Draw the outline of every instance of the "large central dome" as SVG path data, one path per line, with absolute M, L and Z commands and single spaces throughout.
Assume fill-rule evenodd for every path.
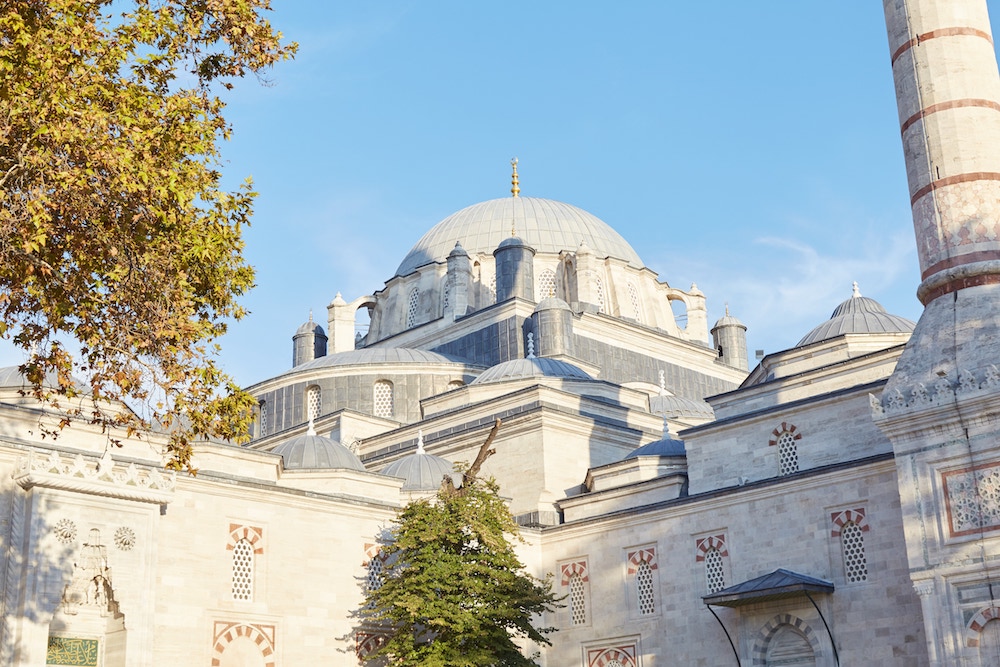
M 527 197 L 507 197 L 475 204 L 450 215 L 432 228 L 414 245 L 397 269 L 396 275 L 403 276 L 430 262 L 444 262 L 457 241 L 471 254 L 491 254 L 500 242 L 511 235 L 512 225 L 518 236 L 539 253 L 557 253 L 564 250 L 573 251 L 583 242 L 599 257 L 614 257 L 637 267 L 643 267 L 642 260 L 626 240 L 602 220 L 575 206 L 552 200 Z

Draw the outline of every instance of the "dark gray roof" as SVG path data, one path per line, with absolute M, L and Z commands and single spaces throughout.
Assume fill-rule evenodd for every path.
M 318 358 L 295 367 L 295 372 L 314 368 L 357 365 L 367 365 L 383 363 L 442 364 L 470 364 L 467 360 L 454 356 L 416 349 L 392 347 L 374 347 L 337 353 Z
M 327 437 L 313 434 L 306 434 L 295 437 L 275 447 L 272 452 L 282 455 L 286 469 L 347 469 L 361 471 L 365 469 L 359 458 L 347 448 Z
M 657 456 L 668 457 L 685 456 L 686 452 L 684 442 L 678 439 L 665 438 L 660 440 L 649 443 L 634 450 L 625 456 L 623 460 L 633 459 L 642 456 Z
M 563 300 L 556 297 L 547 297 L 539 301 L 533 312 L 539 312 L 547 310 L 563 310 L 572 311 L 572 310 L 568 303 Z
M 541 357 L 531 357 L 511 360 L 496 365 L 488 369 L 478 376 L 471 384 L 475 385 L 521 379 L 547 377 L 571 379 L 593 380 L 591 376 L 575 365 L 559 360 Z
M 701 597 L 706 605 L 716 605 L 734 607 L 763 601 L 780 599 L 804 594 L 809 592 L 830 593 L 834 592 L 834 586 L 831 582 L 783 569 L 779 569 L 770 573 Z
M 300 326 L 296 331 L 295 335 L 308 334 L 325 335 L 324 329 L 310 318 L 310 320 Z
M 395 461 L 386 466 L 380 473 L 387 476 L 401 478 L 405 480 L 402 490 L 407 491 L 434 491 L 440 488 L 444 475 L 451 475 L 456 484 L 460 481 L 460 476 L 454 474 L 454 465 L 449 461 L 441 457 L 418 451 Z
M 861 296 L 855 284 L 855 291 L 852 297 L 841 303 L 833 312 L 830 319 L 816 327 L 800 340 L 796 347 L 829 339 L 845 334 L 909 333 L 913 331 L 915 323 L 905 318 L 887 313 L 884 307 L 873 299 Z
M 708 403 L 702 400 L 685 398 L 680 396 L 666 395 L 650 396 L 650 409 L 652 413 L 665 416 L 669 418 L 676 418 L 693 417 L 710 419 L 714 418 L 714 410 Z
M 574 251 L 583 240 L 601 257 L 609 256 L 622 260 L 640 269 L 643 265 L 637 253 L 619 233 L 597 217 L 575 206 L 552 200 L 529 197 L 507 197 L 474 204 L 451 215 L 432 227 L 412 248 L 397 268 L 396 275 L 403 276 L 428 263 L 445 261 L 457 240 L 471 254 L 491 254 L 504 239 L 510 237 L 512 224 L 524 241 L 539 253 L 557 254 L 561 251 Z

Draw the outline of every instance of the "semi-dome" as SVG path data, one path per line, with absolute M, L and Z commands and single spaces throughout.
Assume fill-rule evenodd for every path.
M 682 456 L 686 455 L 685 445 L 682 440 L 666 437 L 664 438 L 644 445 L 634 450 L 624 457 L 624 460 L 632 459 L 644 456 L 659 456 L 663 457 Z
M 685 398 L 680 396 L 662 394 L 655 396 L 651 396 L 649 400 L 650 404 L 650 411 L 654 414 L 661 415 L 673 419 L 679 419 L 692 418 L 709 420 L 714 419 L 714 411 L 710 404 L 702 400 Z
M 591 376 L 575 365 L 559 360 L 548 358 L 528 357 L 506 361 L 491 367 L 478 376 L 471 384 L 476 385 L 521 379 L 546 377 L 568 379 L 593 380 Z
M 382 475 L 405 479 L 401 491 L 437 491 L 441 486 L 444 476 L 450 475 L 456 484 L 460 482 L 460 476 L 454 474 L 454 465 L 444 458 L 426 453 L 423 448 L 422 436 L 418 441 L 418 447 L 415 453 L 405 456 L 389 464 L 381 471 Z
M 641 268 L 643 264 L 637 253 L 623 237 L 599 218 L 575 206 L 552 200 L 528 197 L 507 197 L 474 204 L 451 215 L 434 226 L 414 245 L 397 269 L 396 275 L 403 276 L 430 262 L 444 262 L 457 241 L 468 253 L 491 255 L 500 243 L 510 238 L 512 225 L 518 236 L 538 253 L 556 253 L 575 250 L 583 241 L 600 257 L 610 256 Z
M 359 458 L 346 447 L 327 437 L 318 435 L 311 431 L 304 435 L 297 436 L 277 446 L 271 451 L 283 457 L 285 469 L 346 469 L 360 471 L 366 471 Z
M 536 313 L 551 310 L 563 310 L 572 312 L 571 308 L 567 302 L 556 297 L 547 297 L 539 301 L 533 312 Z
M 880 303 L 873 299 L 861 296 L 857 283 L 854 283 L 852 296 L 836 307 L 829 320 L 816 327 L 800 340 L 797 347 L 848 334 L 912 333 L 916 323 L 905 318 L 888 313 Z

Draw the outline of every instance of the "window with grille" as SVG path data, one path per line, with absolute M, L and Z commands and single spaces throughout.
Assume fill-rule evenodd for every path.
M 706 573 L 707 592 L 711 594 L 726 588 L 723 558 L 719 549 L 714 547 L 708 549 L 705 553 L 704 558 Z
M 384 569 L 382 559 L 377 555 L 369 561 L 366 579 L 366 588 L 370 591 L 380 588 L 381 584 L 381 576 Z
M 655 598 L 653 573 L 649 563 L 646 561 L 642 561 L 636 566 L 635 579 L 636 593 L 639 613 L 645 615 L 651 614 L 655 612 Z
M 550 269 L 545 269 L 539 274 L 537 300 L 541 301 L 543 299 L 556 296 L 556 275 L 554 271 Z
M 374 416 L 390 418 L 394 417 L 394 407 L 393 386 L 391 382 L 384 380 L 375 381 L 374 388 Z
M 447 310 L 450 304 L 450 282 L 448 278 L 446 278 L 443 285 L 442 304 L 442 309 Z
M 319 387 L 314 385 L 309 387 L 307 390 L 307 419 L 314 420 L 318 418 L 320 414 L 321 400 L 321 391 Z
M 868 581 L 867 563 L 864 546 L 864 538 L 862 528 L 853 522 L 848 522 L 841 528 L 841 537 L 846 579 L 850 584 Z
M 630 282 L 627 287 L 628 294 L 636 320 L 641 320 L 641 310 L 639 297 L 637 287 Z
M 489 286 L 489 290 L 491 297 L 490 303 L 496 303 L 497 297 L 497 293 L 496 276 L 494 275 L 490 277 Z
M 796 442 L 793 433 L 786 431 L 779 436 L 777 441 L 779 464 L 779 475 L 786 475 L 799 471 L 799 465 Z
M 417 320 L 417 316 L 419 299 L 419 291 L 415 286 L 409 293 L 408 300 L 406 325 L 408 328 L 414 326 Z
M 603 282 L 600 277 L 595 278 L 596 295 L 598 310 L 601 313 L 606 313 L 605 299 L 605 295 Z
M 238 540 L 233 548 L 232 587 L 232 595 L 234 600 L 243 601 L 252 601 L 253 597 L 254 551 L 252 544 L 246 538 Z
M 569 602 L 572 625 L 581 625 L 586 624 L 587 620 L 586 605 L 586 592 L 584 580 L 579 573 L 575 573 L 569 577 Z
M 266 407 L 266 401 L 260 401 L 259 406 L 259 433 L 261 437 L 268 435 L 268 427 Z

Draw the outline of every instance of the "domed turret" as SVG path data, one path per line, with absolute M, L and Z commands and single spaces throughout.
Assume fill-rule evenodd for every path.
M 873 299 L 862 296 L 855 281 L 853 285 L 853 295 L 836 307 L 829 320 L 816 327 L 800 340 L 797 347 L 848 334 L 912 333 L 915 323 L 905 318 L 887 313 L 884 307 Z
M 312 312 L 310 312 L 309 320 L 298 328 L 293 337 L 293 367 L 327 355 L 327 337 L 323 328 L 313 321 Z
M 717 321 L 711 330 L 712 337 L 721 362 L 727 365 L 744 371 L 748 371 L 748 363 L 746 339 L 747 327 L 738 319 L 730 315 L 727 304 L 725 311 L 725 315 Z
M 541 357 L 564 355 L 574 355 L 575 349 L 573 331 L 573 314 L 569 305 L 564 301 L 555 297 L 548 297 L 539 302 L 532 315 L 532 325 L 538 345 L 539 353 Z
M 493 253 L 496 264 L 496 296 L 497 304 L 515 297 L 530 300 L 534 300 L 534 285 L 533 281 L 534 273 L 533 258 L 535 254 L 535 249 L 528 245 L 523 239 L 512 235 L 501 242 Z

